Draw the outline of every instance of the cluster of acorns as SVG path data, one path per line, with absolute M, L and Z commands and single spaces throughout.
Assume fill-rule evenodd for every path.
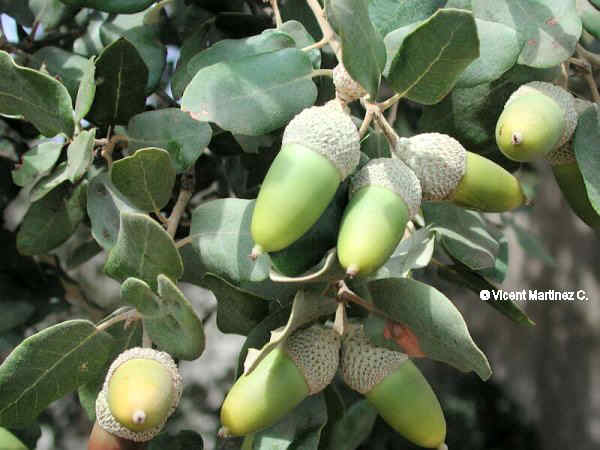
M 221 410 L 222 434 L 226 436 L 245 436 L 275 424 L 308 396 L 321 392 L 333 379 L 339 366 L 345 382 L 349 387 L 365 396 L 389 425 L 413 443 L 428 448 L 445 449 L 446 424 L 442 410 L 435 394 L 421 372 L 404 353 L 373 346 L 368 340 L 362 325 L 352 325 L 349 332 L 341 339 L 337 332 L 326 326 L 318 323 L 294 333 L 281 345 L 272 350 L 257 366 L 252 372 L 239 378 L 226 397 Z

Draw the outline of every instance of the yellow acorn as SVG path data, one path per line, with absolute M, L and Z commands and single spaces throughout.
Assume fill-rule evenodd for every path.
M 103 387 L 96 401 L 96 409 L 97 421 L 102 428 L 112 434 L 136 442 L 150 440 L 162 429 L 166 421 L 176 408 L 181 397 L 182 389 L 182 379 L 174 362 L 168 354 L 151 349 L 138 347 L 122 352 L 109 368 Z
M 358 132 L 350 116 L 344 113 L 338 101 L 333 101 L 324 106 L 305 109 L 291 120 L 284 132 L 281 149 L 270 167 L 259 192 L 253 214 L 251 225 L 251 233 L 255 243 L 252 255 L 280 250 L 290 245 L 303 235 L 319 218 L 333 198 L 340 183 L 355 169 L 360 157 L 360 146 Z
M 518 179 L 499 165 L 475 153 L 469 152 L 455 139 L 447 135 L 438 133 L 424 133 L 408 138 L 399 138 L 395 153 L 414 171 L 421 184 L 424 201 L 449 201 L 464 207 L 485 212 L 501 212 L 510 210 L 523 205 L 527 200 Z
M 421 186 L 415 174 L 400 160 L 388 158 L 378 158 L 370 161 L 352 177 L 349 202 L 345 209 L 338 236 L 337 251 L 340 263 L 350 276 L 371 274 L 385 263 L 402 238 L 408 220 L 418 212 L 421 202 Z
M 220 415 L 223 428 L 221 433 L 226 436 L 243 436 L 268 427 L 279 421 L 305 398 L 321 391 L 331 382 L 337 370 L 339 359 L 340 338 L 336 332 L 320 324 L 315 324 L 308 328 L 295 332 L 281 345 L 272 350 L 258 365 L 253 371 L 246 375 L 242 375 L 235 383 L 227 395 L 222 406 Z
M 444 415 L 438 400 L 430 385 L 419 370 L 405 354 L 372 345 L 369 341 L 362 326 L 353 326 L 344 340 L 342 345 L 341 368 L 344 380 L 349 387 L 363 394 L 392 428 L 414 444 L 428 448 L 445 449 L 446 425 Z
M 367 93 L 363 87 L 351 77 L 341 62 L 333 69 L 333 80 L 338 98 L 344 102 L 348 103 L 358 99 L 366 95 Z
M 506 103 L 496 125 L 496 141 L 499 148 L 504 155 L 510 159 L 517 161 L 526 162 L 542 158 L 551 151 L 564 144 L 571 138 L 577 123 L 577 114 L 575 110 L 574 98 L 570 93 L 558 86 L 544 82 L 534 81 L 521 86 L 512 94 Z

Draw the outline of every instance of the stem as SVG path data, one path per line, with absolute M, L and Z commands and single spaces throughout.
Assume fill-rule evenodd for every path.
M 311 78 L 322 76 L 326 76 L 332 78 L 333 78 L 333 70 L 331 69 L 316 69 L 311 72 Z
M 103 331 L 109 328 L 113 325 L 120 322 L 125 321 L 129 322 L 141 319 L 136 309 L 128 310 L 115 316 L 96 326 L 97 331 Z
M 586 50 L 578 43 L 576 48 L 576 52 L 578 56 L 584 60 L 586 64 L 582 67 L 583 73 L 583 77 L 587 83 L 590 89 L 593 101 L 596 103 L 600 103 L 600 93 L 597 84 L 593 75 L 592 65 L 594 65 L 594 61 L 590 58 L 598 59 L 599 64 L 600 62 L 600 58 L 596 55 Z M 574 63 L 573 58 L 570 58 L 570 61 Z
M 101 151 L 101 155 L 107 162 L 110 171 L 113 161 L 112 155 L 115 147 L 118 143 L 124 144 L 125 148 L 128 144 L 128 140 L 127 136 L 121 135 L 113 135 L 108 141 L 100 139 L 96 140 L 96 143 L 103 142 L 104 146 Z
M 380 110 L 376 110 L 374 117 L 375 121 L 385 136 L 389 143 L 391 148 L 390 149 L 392 153 L 395 153 L 399 141 L 399 137 L 395 131 L 385 118 L 383 114 Z
M 180 248 L 193 242 L 193 240 L 192 236 L 188 236 L 184 238 L 175 242 L 175 247 L 179 249 Z
M 181 182 L 181 186 L 178 198 L 169 218 L 168 221 L 167 231 L 171 237 L 174 237 L 178 227 L 181 217 L 185 210 L 189 201 L 193 196 L 195 185 L 195 171 L 193 166 L 182 175 Z
M 380 110 L 384 111 L 395 104 L 400 100 L 401 100 L 403 96 L 401 94 L 397 93 L 396 94 L 384 101 L 377 104 L 378 105 Z
M 350 289 L 343 280 L 338 282 L 338 288 L 337 297 L 343 301 L 347 302 L 349 301 L 355 303 L 359 305 L 365 309 L 379 316 L 385 318 L 389 317 L 382 311 L 377 308 L 372 304 L 366 300 L 359 296 Z
M 333 328 L 340 336 L 344 336 L 346 333 L 348 327 L 348 323 L 346 311 L 346 306 L 344 302 L 339 302 L 337 307 L 336 312 Z
M 283 23 L 277 0 L 269 0 L 270 3 L 273 10 L 276 26 L 278 28 L 280 28 Z
M 568 74 L 569 70 L 569 65 L 570 65 L 569 61 L 566 61 L 561 64 L 561 72 L 560 76 L 557 81 L 556 84 L 566 90 L 568 90 L 569 76 Z
M 330 42 L 330 38 L 324 38 L 319 41 L 306 47 L 302 48 L 302 51 L 307 52 L 314 49 L 319 49 L 325 46 Z
M 319 0 L 306 0 L 307 4 L 311 9 L 320 27 L 323 34 L 322 40 L 326 40 L 329 44 L 335 53 L 338 60 L 341 60 L 341 46 L 335 37 L 335 33 L 327 20 L 326 16 L 318 1 Z
M 152 346 L 152 341 L 149 335 L 148 335 L 146 327 L 143 326 L 142 329 L 142 347 L 147 348 L 151 348 Z
M 394 103 L 391 108 L 388 114 L 387 118 L 387 122 L 388 122 L 392 128 L 397 118 L 398 108 L 399 104 L 398 103 Z
M 359 130 L 359 138 L 362 139 L 367 132 L 370 124 L 371 124 L 375 111 L 371 108 L 367 108 L 365 116 Z
M 597 68 L 600 68 L 600 55 L 598 55 L 585 49 L 585 48 L 578 43 L 576 45 L 576 53 L 582 58 L 586 60 L 593 66 Z

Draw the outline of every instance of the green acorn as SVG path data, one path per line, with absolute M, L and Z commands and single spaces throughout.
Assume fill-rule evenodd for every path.
M 424 133 L 408 138 L 399 138 L 395 153 L 414 171 L 421 184 L 424 201 L 449 201 L 464 207 L 485 212 L 501 212 L 510 210 L 523 205 L 526 199 L 518 179 L 499 165 L 477 154 L 468 151 L 455 139 L 447 135 L 438 133 Z
M 25 446 L 19 439 L 6 429 L 0 426 L 0 448 L 3 450 L 28 450 L 27 446 Z
M 344 102 L 348 103 L 367 95 L 366 90 L 357 82 L 351 77 L 341 62 L 333 70 L 333 80 L 336 90 L 337 97 Z
M 418 212 L 421 202 L 421 186 L 415 174 L 399 159 L 379 158 L 370 161 L 352 177 L 350 191 L 350 200 L 344 212 L 338 236 L 337 251 L 340 263 L 350 276 L 370 274 L 386 262 L 402 238 L 408 220 Z
M 281 345 L 272 350 L 258 365 L 253 371 L 246 375 L 242 375 L 235 383 L 227 395 L 222 406 L 220 415 L 223 428 L 221 434 L 228 436 L 239 436 L 246 435 L 270 426 L 277 422 L 309 395 L 317 394 L 330 383 L 337 370 L 339 359 L 340 337 L 336 332 L 319 324 L 315 324 L 308 328 L 295 332 Z
M 151 349 L 138 347 L 125 351 L 111 364 L 102 389 L 96 401 L 96 409 L 97 421 L 102 428 L 112 434 L 129 440 L 138 442 L 150 440 L 160 432 L 169 416 L 174 412 L 180 400 L 182 391 L 182 381 L 175 363 L 168 354 Z
M 404 437 L 417 445 L 428 448 L 445 449 L 446 424 L 443 412 L 436 396 L 429 384 L 420 371 L 404 353 L 373 346 L 369 341 L 362 326 L 354 326 L 344 339 L 342 347 L 341 368 L 344 379 L 348 386 L 364 395 L 389 425 Z
M 292 119 L 286 128 L 283 136 L 282 147 L 272 164 L 264 180 L 257 198 L 251 225 L 251 233 L 256 245 L 251 253 L 254 257 L 265 251 L 270 252 L 280 250 L 290 245 L 303 235 L 318 219 L 332 199 L 340 183 L 355 169 L 360 157 L 360 148 L 358 131 L 351 118 L 343 112 L 339 101 L 333 101 L 324 106 L 307 108 Z
M 496 125 L 496 142 L 503 154 L 510 159 L 522 162 L 532 161 L 543 157 L 551 151 L 564 144 L 571 138 L 577 123 L 577 115 L 575 110 L 574 99 L 571 94 L 560 87 L 549 83 L 534 81 L 521 86 L 512 94 L 506 103 Z
M 583 177 L 577 163 L 573 147 L 572 140 L 562 146 L 546 155 L 546 159 L 551 165 L 554 176 L 565 199 L 575 214 L 590 227 L 596 229 L 600 229 L 600 216 L 590 202 L 587 193 Z M 575 107 L 578 114 L 582 114 L 592 103 L 585 100 L 575 99 Z

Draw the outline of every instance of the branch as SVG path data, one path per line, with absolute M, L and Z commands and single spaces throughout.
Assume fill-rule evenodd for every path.
M 136 309 L 129 309 L 116 315 L 96 326 L 96 329 L 100 331 L 104 331 L 109 328 L 115 324 L 120 322 L 125 321 L 125 327 L 127 327 L 129 323 L 141 319 Z
M 390 145 L 390 151 L 394 154 L 399 141 L 399 136 L 393 128 L 388 122 L 383 114 L 379 109 L 375 111 L 374 119 L 388 141 Z
M 195 185 L 195 170 L 193 166 L 182 175 L 180 191 L 175 205 L 168 220 L 167 231 L 171 237 L 174 237 L 178 227 L 181 217 L 185 210 L 189 201 L 193 196 Z
M 281 15 L 278 4 L 278 0 L 264 0 L 269 2 L 273 11 L 275 22 L 277 28 L 280 28 L 283 23 Z
M 327 20 L 324 10 L 321 7 L 318 0 L 306 0 L 308 5 L 311 9 L 321 29 L 323 36 L 322 41 L 324 41 L 330 45 L 336 55 L 337 59 L 341 61 L 341 46 L 335 37 L 335 33 L 331 26 Z

